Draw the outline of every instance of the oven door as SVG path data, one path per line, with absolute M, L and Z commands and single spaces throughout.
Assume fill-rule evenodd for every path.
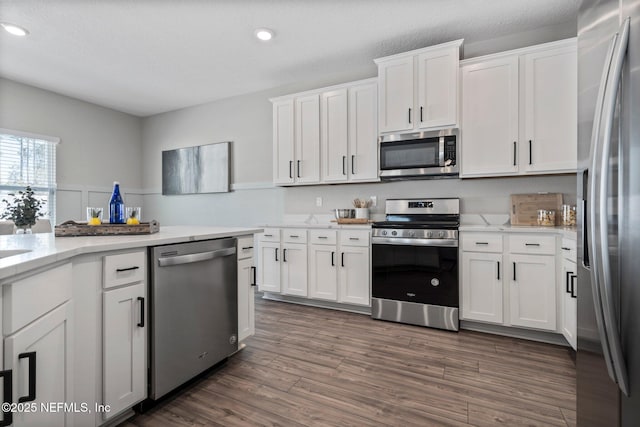
M 458 308 L 459 304 L 458 265 L 458 252 L 457 241 L 440 241 L 424 240 L 408 243 L 400 238 L 396 244 L 393 239 L 381 239 L 377 243 L 374 239 L 372 246 L 372 297 L 376 298 Z

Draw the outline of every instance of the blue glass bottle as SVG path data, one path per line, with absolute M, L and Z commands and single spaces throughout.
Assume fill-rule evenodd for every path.
M 125 224 L 125 208 L 123 199 L 120 192 L 119 182 L 115 181 L 114 186 L 113 192 L 111 197 L 109 205 L 110 209 L 109 222 L 113 224 Z

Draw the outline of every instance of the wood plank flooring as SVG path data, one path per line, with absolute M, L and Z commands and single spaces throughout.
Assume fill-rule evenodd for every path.
M 154 408 L 127 421 L 122 426 L 359 426 L 575 426 L 575 366 L 566 348 L 516 339 L 466 331 L 456 333 L 374 320 L 363 315 L 264 300 L 256 298 L 256 335 L 247 340 L 247 347 L 210 374 L 198 380 Z

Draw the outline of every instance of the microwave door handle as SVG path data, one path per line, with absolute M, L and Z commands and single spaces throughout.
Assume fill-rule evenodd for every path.
M 619 85 L 623 69 L 623 64 L 627 49 L 629 28 L 629 18 L 627 18 L 613 41 L 614 49 L 603 93 L 600 116 L 595 118 L 600 122 L 594 125 L 596 144 L 592 148 L 590 183 L 590 213 L 591 262 L 592 289 L 603 350 L 609 375 L 624 394 L 628 396 L 628 380 L 617 323 L 612 285 L 610 258 L 608 254 L 608 192 L 610 169 L 609 158 Z
M 445 141 L 443 136 L 439 136 L 438 148 L 439 146 L 438 155 L 438 163 L 440 167 L 444 167 L 445 166 L 444 161 L 445 163 L 444 157 L 444 153 Z

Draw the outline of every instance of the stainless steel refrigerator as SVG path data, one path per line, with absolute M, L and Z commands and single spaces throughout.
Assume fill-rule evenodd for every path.
M 640 0 L 582 0 L 578 20 L 578 187 L 578 330 L 577 373 L 577 426 L 640 426 Z

